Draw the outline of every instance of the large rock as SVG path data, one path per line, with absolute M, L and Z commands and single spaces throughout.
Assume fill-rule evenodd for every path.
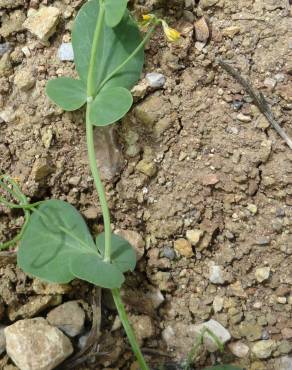
M 76 301 L 71 301 L 63 304 L 55 308 L 48 313 L 47 318 L 48 322 L 52 325 L 57 327 L 65 333 L 71 337 L 73 337 L 79 334 L 83 331 L 84 327 L 85 317 L 85 313 Z
M 52 36 L 56 29 L 59 19 L 60 14 L 61 14 L 59 9 L 51 6 L 52 7 L 44 7 L 37 11 L 34 10 L 30 12 L 28 17 L 24 23 L 23 26 L 36 36 L 43 42 L 47 42 L 50 37 Z
M 73 348 L 69 339 L 58 329 L 49 325 L 45 319 L 41 318 L 21 320 L 7 327 L 4 331 L 6 339 L 6 349 L 7 353 L 20 370 L 51 370 L 63 362 L 66 358 L 72 354 Z

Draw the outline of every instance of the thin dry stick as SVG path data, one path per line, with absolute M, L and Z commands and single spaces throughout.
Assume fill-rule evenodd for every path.
M 256 92 L 250 84 L 250 83 L 245 80 L 231 65 L 227 63 L 222 60 L 218 60 L 219 65 L 226 71 L 243 86 L 243 87 L 253 99 L 255 103 L 261 112 L 266 118 L 268 121 L 288 145 L 291 150 L 292 148 L 292 141 L 289 137 L 281 127 L 276 121 L 272 112 L 266 100 L 261 92 Z

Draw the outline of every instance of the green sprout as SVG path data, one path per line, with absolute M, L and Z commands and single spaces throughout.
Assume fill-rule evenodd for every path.
M 132 18 L 127 9 L 127 0 L 90 0 L 83 5 L 75 20 L 72 37 L 75 65 L 80 79 L 61 77 L 48 81 L 46 92 L 50 99 L 65 111 L 74 111 L 86 104 L 86 134 L 89 164 L 99 198 L 104 222 L 104 230 L 94 241 L 80 213 L 71 205 L 63 201 L 53 199 L 30 204 L 15 181 L 6 175 L 0 176 L 0 188 L 7 194 L 7 198 L 0 197 L 0 203 L 9 208 L 19 208 L 24 210 L 25 221 L 22 230 L 13 240 L 0 245 L 0 249 L 5 249 L 19 241 L 17 261 L 20 268 L 25 272 L 48 282 L 59 283 L 68 283 L 77 277 L 100 287 L 110 289 L 121 320 L 133 351 L 142 370 L 149 370 L 142 354 L 127 316 L 119 290 L 125 279 L 124 273 L 134 270 L 136 263 L 135 253 L 131 245 L 124 239 L 112 233 L 110 215 L 104 187 L 101 181 L 94 148 L 93 133 L 95 126 L 106 126 L 114 123 L 123 117 L 130 109 L 134 101 L 129 90 L 139 79 L 144 63 L 144 46 L 157 26 L 161 24 L 168 40 L 177 41 L 179 33 L 167 25 L 165 21 L 151 14 L 143 17 L 143 21 L 148 30 L 142 39 L 137 23 Z M 16 199 L 17 203 L 11 203 L 10 198 Z

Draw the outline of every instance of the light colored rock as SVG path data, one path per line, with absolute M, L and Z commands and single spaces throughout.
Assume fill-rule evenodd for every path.
M 138 232 L 131 230 L 124 230 L 120 229 L 115 231 L 115 234 L 127 240 L 135 250 L 136 254 L 137 261 L 138 261 L 143 257 L 145 249 L 145 243 L 142 237 Z
M 272 78 L 268 77 L 264 80 L 264 86 L 271 90 L 275 90 L 274 89 L 276 86 L 277 82 L 278 81 Z
M 174 249 L 181 255 L 188 258 L 192 257 L 194 253 L 193 252 L 191 243 L 187 240 L 183 238 L 178 238 L 174 243 Z
M 146 159 L 142 159 L 136 166 L 136 169 L 140 172 L 148 176 L 149 177 L 153 177 L 157 172 L 157 167 L 155 163 Z
M 147 297 L 151 300 L 152 303 L 154 308 L 157 309 L 165 300 L 164 296 L 163 295 L 159 289 L 155 288 L 154 288 L 147 293 Z
M 228 345 L 228 347 L 232 353 L 236 356 L 240 358 L 243 358 L 247 356 L 249 352 L 249 347 L 245 344 L 239 341 L 235 342 L 233 342 Z
M 153 336 L 155 332 L 155 328 L 152 320 L 149 316 L 143 315 L 130 315 L 129 319 L 132 325 L 137 339 L 140 344 L 142 344 L 143 340 L 149 338 Z
M 52 171 L 52 169 L 48 162 L 49 161 L 45 158 L 37 158 L 35 162 L 32 169 L 31 174 L 33 178 L 34 181 L 39 182 L 43 181 Z
M 194 23 L 195 33 L 196 37 L 196 41 L 205 43 L 208 41 L 210 34 L 210 32 L 208 24 L 205 18 L 203 17 L 202 17 Z
M 165 85 L 166 79 L 164 75 L 160 73 L 154 72 L 150 73 L 147 73 L 145 77 L 147 82 L 151 88 L 152 88 L 156 89 L 161 88 Z
M 59 48 L 58 51 L 58 58 L 62 61 L 74 61 L 74 53 L 72 43 L 62 43 Z
M 255 343 L 252 348 L 252 353 L 259 359 L 265 359 L 270 357 L 272 353 L 276 346 L 276 344 L 274 340 L 262 340 Z
M 248 204 L 247 207 L 248 211 L 252 214 L 255 215 L 257 212 L 257 206 L 254 204 Z
M 268 267 L 260 267 L 262 268 L 257 268 L 255 272 L 255 276 L 258 282 L 260 282 L 260 283 L 269 279 L 270 273 L 270 268 Z
M 229 27 L 228 27 L 224 29 L 223 28 L 222 34 L 225 36 L 232 38 L 239 33 L 240 33 L 240 27 L 236 26 L 231 26 Z
M 41 41 L 46 42 L 52 36 L 56 29 L 59 19 L 61 13 L 59 9 L 55 7 L 52 6 L 48 7 L 43 7 L 36 11 L 31 11 L 23 25 L 27 29 L 33 34 L 38 37 Z
M 35 84 L 36 79 L 35 78 L 33 75 L 33 74 L 32 70 L 25 68 L 22 69 L 17 71 L 14 78 L 14 83 L 20 90 L 25 91 L 30 90 Z
M 249 122 L 251 121 L 251 117 L 247 115 L 245 115 L 241 113 L 239 113 L 236 117 L 239 121 L 244 122 Z
M 90 207 L 83 211 L 83 213 L 84 217 L 89 220 L 95 220 L 98 216 L 99 211 L 97 207 Z
M 215 265 L 211 265 L 209 269 L 209 280 L 214 284 L 224 284 L 225 280 L 224 276 L 224 272 L 221 266 Z
M 21 320 L 7 327 L 4 331 L 6 339 L 6 349 L 9 356 L 18 367 L 22 370 L 51 370 L 63 362 L 66 358 L 72 354 L 73 348 L 69 339 L 58 329 L 49 325 L 44 318 L 36 318 L 32 319 Z
M 0 325 L 0 355 L 5 352 L 6 348 L 6 342 L 5 337 L 4 330 L 6 326 L 2 325 Z
M 190 243 L 194 246 L 196 246 L 197 245 L 204 234 L 204 231 L 199 229 L 194 229 L 192 230 L 187 230 L 186 235 L 186 237 Z
M 197 337 L 199 337 L 204 329 L 205 328 L 206 328 L 212 332 L 214 336 L 215 336 L 219 339 L 222 344 L 224 344 L 230 340 L 231 336 L 228 330 L 225 329 L 220 323 L 215 320 L 212 319 L 208 321 L 199 325 L 194 326 L 193 330 Z M 204 338 L 204 344 L 209 352 L 214 352 L 219 349 L 216 343 L 212 337 L 206 332 L 205 331 Z
M 223 307 L 224 303 L 224 297 L 219 296 L 215 296 L 215 297 L 213 301 L 213 308 L 215 313 L 217 313 L 221 311 Z
M 48 313 L 47 317 L 47 321 L 53 326 L 55 326 L 71 337 L 74 337 L 78 335 L 82 332 L 84 328 L 85 318 L 85 312 L 76 301 L 69 301 L 55 308 Z

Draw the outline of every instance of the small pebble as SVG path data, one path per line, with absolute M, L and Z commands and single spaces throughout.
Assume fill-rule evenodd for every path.
M 270 273 L 270 268 L 268 267 L 263 267 L 261 268 L 257 268 L 255 272 L 255 276 L 258 282 L 260 282 L 260 283 L 269 279 Z
M 236 356 L 240 358 L 243 358 L 247 356 L 249 352 L 249 347 L 245 344 L 239 341 L 231 343 L 228 346 L 231 352 Z
M 151 73 L 147 73 L 146 76 L 146 80 L 151 88 L 156 88 L 154 89 L 162 88 L 165 84 L 166 80 L 164 75 L 160 73 L 153 72 Z
M 221 266 L 216 265 L 212 265 L 211 267 L 210 265 L 209 276 L 209 280 L 214 284 L 224 284 L 225 280 L 223 275 L 223 271 Z
M 176 254 L 175 253 L 174 249 L 170 247 L 164 247 L 163 250 L 162 255 L 163 253 L 163 257 L 165 257 L 171 260 L 175 259 Z
M 268 77 L 268 79 L 267 77 L 264 81 L 264 86 L 271 90 L 273 90 L 275 87 L 277 83 L 278 82 L 274 79 Z
M 255 215 L 257 212 L 257 206 L 254 204 L 248 204 L 247 207 L 248 211 L 252 214 Z
M 182 238 L 178 238 L 174 243 L 174 247 L 177 252 L 181 255 L 189 258 L 193 256 L 193 252 L 191 243 L 187 240 Z
M 249 122 L 251 121 L 251 117 L 247 115 L 245 115 L 241 113 L 239 113 L 236 118 L 240 121 L 243 122 Z
M 62 61 L 74 61 L 74 54 L 73 50 L 72 43 L 62 43 L 58 50 L 58 58 Z

